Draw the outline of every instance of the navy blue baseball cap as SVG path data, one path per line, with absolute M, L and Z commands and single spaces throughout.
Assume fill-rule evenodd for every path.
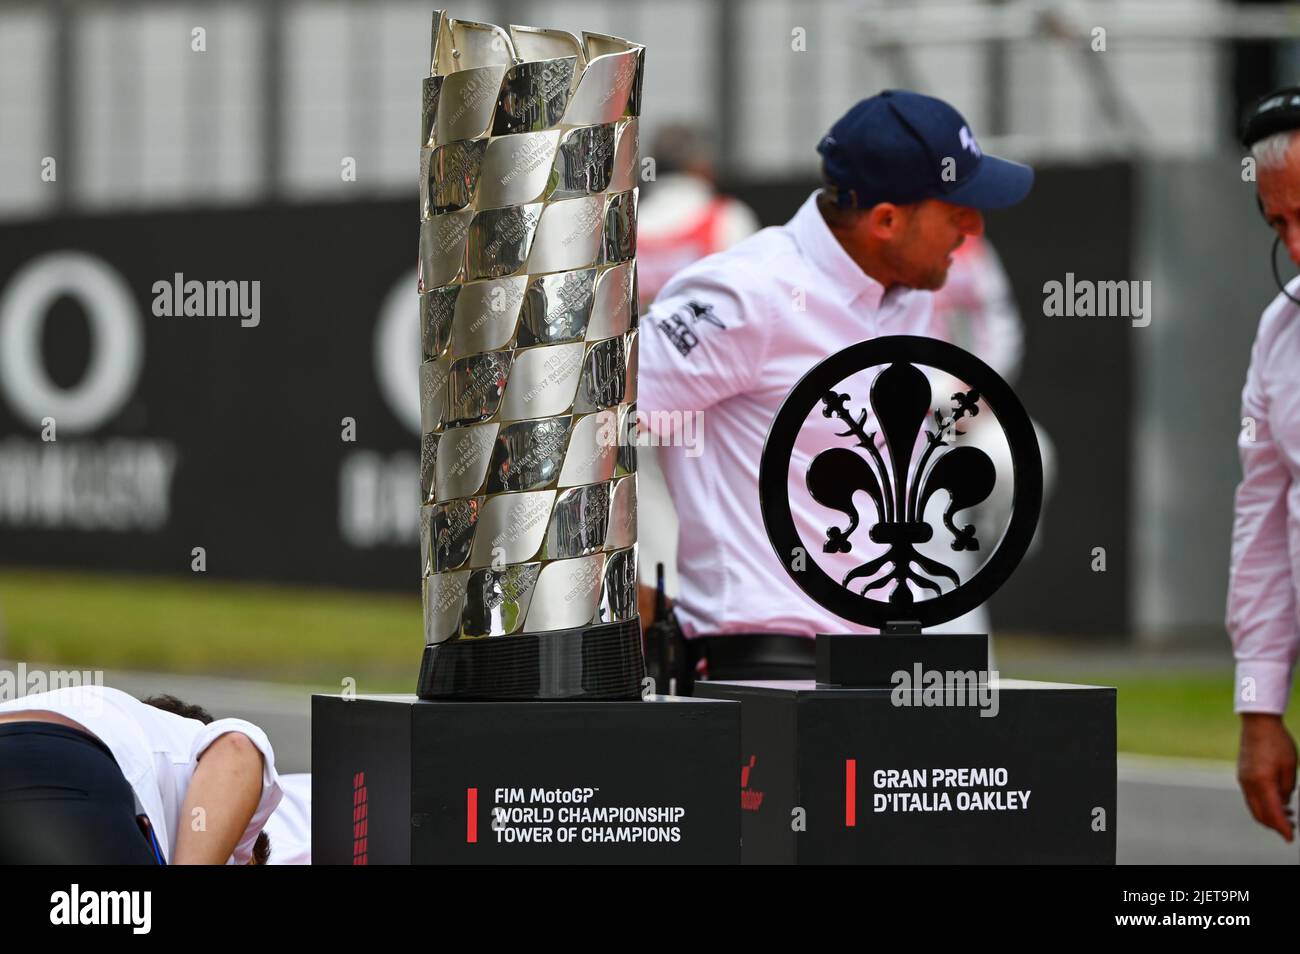
M 932 198 L 979 209 L 994 209 L 1015 205 L 1029 193 L 1035 174 L 1030 166 L 983 154 L 966 120 L 948 102 L 906 90 L 886 90 L 854 105 L 833 127 L 817 146 L 823 160 L 823 175 L 838 206 L 868 208 L 881 202 L 905 204 Z

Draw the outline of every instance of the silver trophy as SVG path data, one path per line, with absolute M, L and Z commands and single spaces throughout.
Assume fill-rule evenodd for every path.
M 615 37 L 457 20 L 434 13 L 431 75 L 423 81 L 420 175 L 421 479 L 420 543 L 426 644 L 417 691 L 422 698 L 501 699 L 637 698 L 644 673 L 637 602 L 635 436 L 637 313 L 635 246 L 639 113 L 644 47 Z

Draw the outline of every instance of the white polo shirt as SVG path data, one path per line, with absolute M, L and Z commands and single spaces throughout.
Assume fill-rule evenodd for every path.
M 0 713 L 29 710 L 55 712 L 82 725 L 107 746 L 134 792 L 137 812 L 148 816 L 165 857 L 170 863 L 180 825 L 190 821 L 179 816 L 199 757 L 220 735 L 233 731 L 245 734 L 263 754 L 262 794 L 255 812 L 227 864 L 247 865 L 258 834 L 281 800 L 282 792 L 274 764 L 274 754 L 268 738 L 259 727 L 240 719 L 218 719 L 207 725 L 151 706 L 118 689 L 89 685 L 23 696 L 0 704 Z
M 267 821 L 264 830 L 270 840 L 270 865 L 311 865 L 311 773 L 291 773 L 282 775 L 279 780 L 283 790 L 283 799 Z
M 780 564 L 766 535 L 759 504 L 758 471 L 766 435 L 782 403 L 802 376 L 816 364 L 848 346 L 879 335 L 928 334 L 933 294 L 899 287 L 889 291 L 862 271 L 835 239 L 818 210 L 815 192 L 785 226 L 767 228 L 725 251 L 705 258 L 675 275 L 640 320 L 637 410 L 659 447 L 660 462 L 679 517 L 677 615 L 687 636 L 740 632 L 822 633 L 873 632 L 822 609 L 797 587 Z M 819 546 L 829 525 L 845 526 L 847 518 L 812 502 L 801 479 L 791 479 L 791 510 L 798 530 L 821 566 L 834 577 L 881 550 L 864 549 L 865 533 L 857 534 L 852 554 L 825 555 Z M 796 443 L 791 475 L 803 475 L 813 456 L 831 446 L 849 446 L 833 433 L 844 426 L 813 412 Z M 859 374 L 840 387 L 853 395 L 852 410 L 866 408 L 868 378 Z M 698 413 L 700 430 L 692 436 L 684 426 L 674 439 L 675 412 Z

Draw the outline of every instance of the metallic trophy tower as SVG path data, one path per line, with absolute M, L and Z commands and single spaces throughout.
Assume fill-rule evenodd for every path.
M 609 36 L 462 21 L 434 14 L 431 75 L 423 81 L 420 188 L 421 466 L 420 542 L 426 643 L 418 686 L 419 697 L 447 699 L 625 699 L 639 697 L 644 669 L 637 604 L 635 433 L 637 306 L 635 258 L 639 110 L 644 47 Z

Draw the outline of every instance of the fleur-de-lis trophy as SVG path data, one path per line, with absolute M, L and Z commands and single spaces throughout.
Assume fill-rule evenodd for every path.
M 501 699 L 622 699 L 638 697 L 644 672 L 637 610 L 635 432 L 636 344 L 635 209 L 643 46 L 613 37 L 463 21 L 434 14 L 431 75 L 424 81 L 421 141 L 419 294 L 423 360 L 421 367 L 421 551 L 426 645 L 417 692 L 424 698 Z
M 760 507 L 775 554 L 797 585 L 822 607 L 877 633 L 816 635 L 816 680 L 696 682 L 695 696 L 742 703 L 742 765 L 762 766 L 763 810 L 742 812 L 742 859 L 747 863 L 1114 863 L 1115 854 L 1115 689 L 1003 678 L 989 663 L 987 633 L 922 631 L 956 619 L 982 605 L 1010 575 L 1032 541 L 1042 500 L 1042 466 L 1034 426 L 1011 388 L 986 364 L 954 345 L 928 338 L 889 335 L 853 345 L 816 365 L 795 385 L 770 428 L 760 467 Z M 999 469 L 988 452 L 1004 439 L 1011 467 Z M 810 825 L 792 833 L 791 814 L 806 813 Z M 932 400 L 939 381 L 959 382 Z
M 960 348 L 937 340 L 910 336 L 888 336 L 867 341 L 836 354 L 810 371 L 791 392 L 769 432 L 760 472 L 762 510 L 770 541 L 793 580 L 811 597 L 845 619 L 878 628 L 886 637 L 912 635 L 929 626 L 957 618 L 983 604 L 1008 577 L 1031 543 L 1042 499 L 1042 467 L 1034 427 L 1012 390 L 988 366 Z M 982 411 L 987 405 L 1006 436 L 1014 486 L 1011 515 L 1001 540 L 980 540 L 975 524 L 961 520 L 961 515 L 989 498 L 999 478 L 993 460 L 977 446 L 961 443 L 962 427 Z M 797 530 L 789 502 L 790 461 L 801 430 L 819 407 L 822 416 L 834 420 L 846 445 L 821 449 L 812 459 L 803 478 L 813 502 L 848 519 L 828 522 L 822 540 L 806 541 Z M 926 515 L 935 496 L 945 503 L 938 532 L 947 534 L 951 551 L 988 554 L 979 569 L 964 581 L 955 568 L 919 549 L 936 535 Z M 931 367 L 965 383 L 943 407 L 932 407 L 930 382 L 922 367 Z M 847 554 L 856 550 L 874 554 L 834 577 L 816 562 L 815 554 Z M 854 412 L 854 396 L 839 388 L 844 379 L 877 367 L 866 400 Z M 854 650 L 882 652 L 887 640 Z M 819 638 L 819 679 L 826 675 Z M 904 642 L 905 652 L 914 653 L 919 647 Z M 827 637 L 827 647 L 842 637 Z

